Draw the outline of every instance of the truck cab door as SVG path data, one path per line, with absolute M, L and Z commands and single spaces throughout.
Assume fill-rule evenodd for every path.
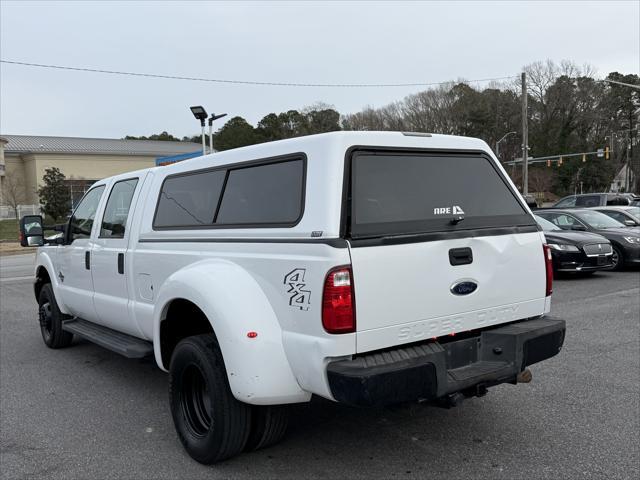
M 133 207 L 137 202 L 139 191 L 144 179 L 138 175 L 133 177 L 117 180 L 112 184 L 100 223 L 97 227 L 98 235 L 93 245 L 92 256 L 92 274 L 94 289 L 94 303 L 97 315 L 96 322 L 113 329 L 135 336 L 143 337 L 128 307 L 130 295 L 128 288 L 129 280 L 126 267 L 128 263 L 127 252 L 133 214 Z
M 87 192 L 77 206 L 68 222 L 64 245 L 58 249 L 56 275 L 59 281 L 61 299 L 70 314 L 91 321 L 95 320 L 96 314 L 93 302 L 93 287 L 91 271 L 91 260 L 92 240 L 96 234 L 95 218 L 101 203 L 101 199 L 105 190 L 105 185 L 100 185 L 92 188 Z

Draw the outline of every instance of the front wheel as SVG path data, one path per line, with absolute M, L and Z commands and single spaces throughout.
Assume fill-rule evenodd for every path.
M 612 260 L 612 270 L 621 271 L 624 266 L 624 256 L 622 252 L 618 247 L 614 246 L 613 245 Z
M 222 356 L 216 337 L 212 334 L 187 337 L 176 346 L 171 359 L 169 375 L 169 392 L 171 411 L 177 433 L 188 454 L 197 461 L 204 464 L 211 464 L 235 456 L 243 450 L 249 436 L 251 421 L 251 410 L 249 406 L 235 399 L 230 389 Z
M 41 333 L 45 344 L 50 348 L 54 349 L 63 348 L 69 346 L 73 339 L 73 334 L 62 329 L 62 322 L 65 317 L 59 310 L 51 284 L 46 284 L 41 289 L 38 300 L 39 308 L 38 314 Z

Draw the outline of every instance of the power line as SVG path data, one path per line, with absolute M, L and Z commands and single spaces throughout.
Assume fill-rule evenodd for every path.
M 268 86 L 303 87 L 351 88 L 407 87 L 414 87 L 419 86 L 423 87 L 434 86 L 451 83 L 453 81 L 404 83 L 356 84 L 344 83 L 340 84 L 324 83 L 269 82 L 264 81 L 233 80 L 158 74 L 110 70 L 82 67 L 75 67 L 59 65 L 33 63 L 7 60 L 0 60 L 0 63 L 43 68 L 107 74 L 129 76 L 166 79 L 241 85 Z M 505 76 L 500 77 L 469 80 L 464 82 L 470 83 L 496 81 L 516 78 L 518 76 Z

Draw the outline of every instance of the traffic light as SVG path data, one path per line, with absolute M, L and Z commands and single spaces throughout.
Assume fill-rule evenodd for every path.
M 551 165 L 551 160 L 547 160 L 546 164 L 547 162 L 547 167 L 550 167 Z
M 606 146 L 605 149 L 605 159 L 608 160 L 609 160 L 609 146 Z
M 582 162 L 585 163 L 586 161 L 586 155 L 587 154 L 583 153 L 582 158 Z
M 561 166 L 563 162 L 563 158 L 561 157 L 559 157 L 558 164 L 558 166 Z

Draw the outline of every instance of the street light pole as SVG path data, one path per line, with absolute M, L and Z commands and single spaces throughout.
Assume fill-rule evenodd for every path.
M 528 192 L 528 120 L 526 74 L 524 71 L 521 76 L 522 84 L 522 139 L 523 177 L 522 194 L 527 196 Z
M 202 147 L 202 155 L 206 155 L 205 131 L 205 122 L 207 118 L 207 113 L 205 109 L 201 106 L 191 106 L 190 109 L 195 118 L 200 121 L 201 125 Z
M 210 153 L 214 153 L 213 142 L 213 140 L 212 125 L 214 121 L 223 117 L 227 115 L 226 113 L 218 115 L 213 114 L 211 115 L 208 121 L 209 127 L 210 149 Z
M 506 133 L 504 136 L 497 141 L 495 147 L 495 152 L 496 156 L 500 161 L 499 148 L 500 143 L 504 141 L 509 135 L 515 134 L 518 132 L 513 131 Z
M 206 155 L 206 151 L 205 134 L 205 126 L 204 121 L 202 121 L 201 125 L 201 129 L 202 147 L 202 155 Z

